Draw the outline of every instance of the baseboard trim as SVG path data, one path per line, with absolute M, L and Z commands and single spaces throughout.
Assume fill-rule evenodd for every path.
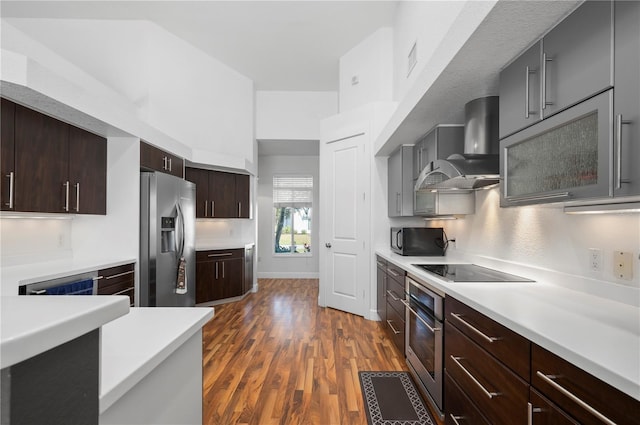
M 277 278 L 286 279 L 319 279 L 319 272 L 258 272 L 257 275 L 258 278 L 264 278 L 279 279 Z

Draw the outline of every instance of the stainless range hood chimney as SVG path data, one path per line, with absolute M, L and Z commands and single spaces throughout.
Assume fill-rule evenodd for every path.
M 476 99 L 469 102 L 465 105 L 465 130 L 464 153 L 451 155 L 445 160 L 436 160 L 422 171 L 417 181 L 415 190 L 475 190 L 489 185 L 493 185 L 499 182 L 499 142 L 498 115 L 499 111 L 498 96 L 491 96 Z

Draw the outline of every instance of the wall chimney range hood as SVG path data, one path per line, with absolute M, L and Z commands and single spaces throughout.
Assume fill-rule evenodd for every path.
M 415 191 L 426 191 L 475 190 L 497 184 L 500 178 L 499 171 L 498 96 L 490 96 L 472 100 L 465 105 L 465 132 L 464 153 L 451 155 L 447 159 L 434 161 L 421 172 L 415 186 Z

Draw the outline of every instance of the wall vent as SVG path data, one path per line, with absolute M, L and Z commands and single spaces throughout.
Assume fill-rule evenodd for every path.
M 408 78 L 411 73 L 417 62 L 417 42 L 418 41 L 414 42 L 408 55 L 407 78 Z

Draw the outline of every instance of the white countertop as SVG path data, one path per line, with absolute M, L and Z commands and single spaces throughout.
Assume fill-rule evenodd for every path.
M 32 357 L 87 333 L 121 316 L 126 315 L 129 310 L 129 300 L 127 296 L 94 297 L 88 296 L 51 296 L 47 297 L 29 296 L 2 296 L 0 300 L 0 368 L 5 368 Z
M 101 334 L 101 367 L 99 412 L 102 413 L 106 410 L 185 342 L 213 317 L 215 309 L 208 307 L 179 308 L 159 307 L 150 308 L 131 308 L 128 314 L 103 326 Z M 171 386 L 168 382 L 167 391 L 171 391 Z
M 133 263 L 137 261 L 135 258 L 104 258 L 88 259 L 70 258 L 68 259 L 6 267 L 2 267 L 1 274 L 1 278 L 0 295 L 5 296 L 18 295 L 18 287 L 22 285 L 37 282 L 94 271 L 101 269 Z
M 229 249 L 245 249 L 256 244 L 253 242 L 231 241 L 196 241 L 196 251 L 216 250 Z
M 634 306 L 556 285 L 552 280 L 529 283 L 454 283 L 448 282 L 412 265 L 418 263 L 469 263 L 448 257 L 403 257 L 384 249 L 377 249 L 377 254 L 428 284 L 472 307 L 530 340 L 534 343 L 554 353 L 636 399 L 640 401 L 640 308 Z M 530 277 L 520 271 L 509 268 L 504 272 Z

